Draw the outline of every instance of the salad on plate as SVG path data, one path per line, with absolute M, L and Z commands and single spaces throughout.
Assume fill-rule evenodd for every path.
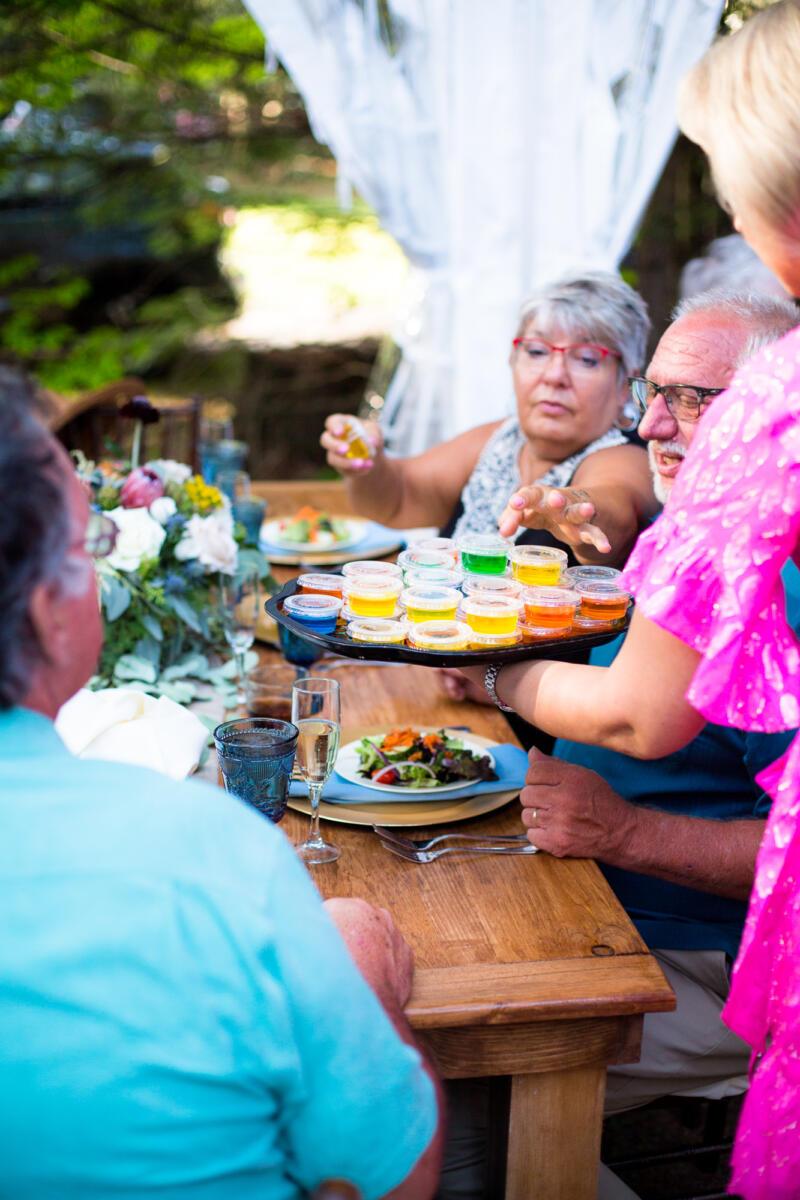
M 388 734 L 362 738 L 357 747 L 358 774 L 371 783 L 413 789 L 429 789 L 433 787 L 465 783 L 492 781 L 497 779 L 490 756 L 477 754 L 464 745 L 463 741 L 444 730 L 428 732 L 411 728 L 392 729 Z
M 321 548 L 331 547 L 348 540 L 351 534 L 350 526 L 347 520 L 334 517 L 325 511 L 319 510 L 309 505 L 301 507 L 292 517 L 284 518 L 278 522 L 278 533 L 281 540 L 292 544 L 305 544 Z

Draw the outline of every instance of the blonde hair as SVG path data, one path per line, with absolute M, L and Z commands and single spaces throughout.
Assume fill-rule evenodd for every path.
M 800 87 L 797 80 L 800 61 L 800 0 L 782 0 L 750 18 L 738 32 L 718 40 L 683 79 L 678 98 L 678 119 L 683 132 L 707 152 L 721 202 L 737 213 L 754 212 L 779 233 L 791 232 L 800 222 Z

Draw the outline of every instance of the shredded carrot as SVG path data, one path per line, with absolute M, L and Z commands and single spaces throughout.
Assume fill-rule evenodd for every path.
M 393 730 L 386 734 L 381 743 L 381 750 L 388 751 L 394 749 L 400 749 L 411 744 L 420 737 L 420 731 L 410 728 L 404 728 Z

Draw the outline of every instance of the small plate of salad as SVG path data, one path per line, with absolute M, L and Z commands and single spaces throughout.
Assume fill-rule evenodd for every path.
M 464 788 L 472 784 L 496 780 L 495 763 L 491 754 L 482 747 L 448 730 L 429 731 L 407 727 L 366 737 L 342 747 L 336 762 L 336 773 L 349 782 L 397 795 L 426 795 L 444 793 Z
M 262 530 L 262 536 L 265 541 L 277 544 L 289 550 L 322 551 L 354 545 L 363 538 L 366 525 L 365 520 L 339 517 L 307 505 L 302 507 L 291 517 L 280 518 L 266 523 Z

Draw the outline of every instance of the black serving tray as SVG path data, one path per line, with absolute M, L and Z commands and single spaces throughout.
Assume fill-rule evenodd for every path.
M 471 650 L 446 653 L 413 648 L 404 644 L 380 644 L 355 642 L 338 630 L 331 634 L 318 634 L 283 612 L 283 601 L 297 590 L 297 580 L 292 580 L 264 603 L 267 613 L 294 634 L 335 654 L 355 659 L 416 664 L 434 667 L 453 667 L 486 664 L 492 662 L 508 663 L 539 658 L 564 661 L 585 660 L 589 651 L 613 640 L 626 628 L 628 624 L 601 633 L 576 635 L 569 638 L 548 639 L 495 650 Z

